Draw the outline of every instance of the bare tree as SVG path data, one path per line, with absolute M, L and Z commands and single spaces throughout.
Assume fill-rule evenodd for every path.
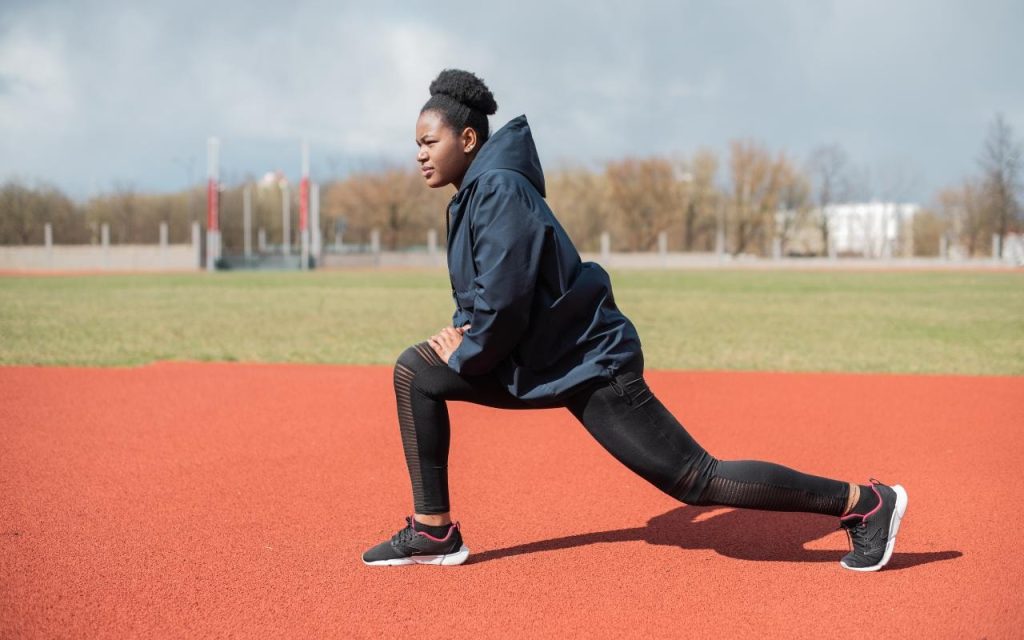
M 443 228 L 446 202 L 452 193 L 428 188 L 417 171 L 392 167 L 382 171 L 354 174 L 340 182 L 329 185 L 324 196 L 325 210 L 344 216 L 352 232 L 365 234 L 374 228 L 381 228 L 386 234 L 386 243 L 392 249 L 424 242 L 427 228 Z
M 809 204 L 811 200 L 811 185 L 805 174 L 799 171 L 796 166 L 782 155 L 777 161 L 780 175 L 779 180 L 778 210 L 776 216 L 775 236 L 779 241 L 782 253 L 786 254 L 789 243 L 795 233 L 803 225 L 810 212 Z
M 734 234 L 733 255 L 738 255 L 748 250 L 752 244 L 758 246 L 762 253 L 767 252 L 768 244 L 775 232 L 775 217 L 783 200 L 783 192 L 798 173 L 784 154 L 779 154 L 774 160 L 766 148 L 752 141 L 733 141 L 730 145 L 731 195 L 730 209 L 732 228 Z
M 718 159 L 716 154 L 708 149 L 700 149 L 695 154 L 692 160 L 688 165 L 690 178 L 687 191 L 686 205 L 683 222 L 684 232 L 684 251 L 692 251 L 698 247 L 708 250 L 714 245 L 714 235 L 717 229 L 717 213 L 722 196 L 715 185 L 718 171 Z
M 626 249 L 644 251 L 654 247 L 659 233 L 668 230 L 679 216 L 681 192 L 672 164 L 664 158 L 628 159 L 607 164 L 605 175 L 609 188 L 609 200 L 613 207 L 620 237 L 624 238 Z
M 116 184 L 112 192 L 91 198 L 86 204 L 85 211 L 88 222 L 97 229 L 103 224 L 109 224 L 111 242 L 121 244 L 141 241 L 140 235 L 144 225 L 141 220 L 143 213 L 142 198 L 130 184 Z
M 940 191 L 936 199 L 936 213 L 946 222 L 947 236 L 966 252 L 967 257 L 973 257 L 983 245 L 985 233 L 989 226 L 986 218 L 981 189 L 975 180 L 965 180 L 960 186 Z
M 582 251 L 596 251 L 601 233 L 607 229 L 609 214 L 608 200 L 607 196 L 608 186 L 605 177 L 581 167 L 567 167 L 550 173 L 546 182 L 547 202 L 574 243 Z
M 997 114 L 990 128 L 979 163 L 983 171 L 983 175 L 987 216 L 993 229 L 999 238 L 998 257 L 1001 258 L 1006 235 L 1012 225 L 1016 224 L 1020 209 L 1017 196 L 1020 185 L 1020 176 L 1022 157 L 1021 146 L 1014 138 L 1012 129 L 1001 114 Z
M 0 244 L 41 244 L 44 237 L 44 224 L 52 224 L 55 240 L 66 243 L 85 242 L 88 232 L 79 208 L 56 187 L 44 184 L 30 187 L 17 180 L 9 180 L 0 187 Z
M 938 256 L 941 245 L 940 238 L 948 233 L 948 222 L 940 212 L 933 208 L 926 208 L 918 211 L 911 222 L 914 241 L 913 245 L 914 255 L 919 256 Z
M 35 196 L 33 190 L 21 183 L 13 180 L 5 183 L 0 191 L 0 238 L 3 244 L 10 244 L 17 245 L 28 244 L 33 241 L 33 237 L 37 224 L 34 213 L 35 205 L 33 201 Z
M 848 155 L 838 142 L 814 148 L 806 165 L 811 182 L 814 195 L 814 202 L 817 209 L 817 223 L 820 232 L 823 252 L 829 253 L 830 231 L 829 211 L 831 205 L 847 201 L 851 191 L 850 165 Z

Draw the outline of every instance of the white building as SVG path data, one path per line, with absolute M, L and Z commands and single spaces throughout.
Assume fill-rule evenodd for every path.
M 920 207 L 916 204 L 904 204 L 888 202 L 834 204 L 826 207 L 831 247 L 829 253 L 833 255 L 858 255 L 866 257 L 883 258 L 912 254 L 912 222 Z

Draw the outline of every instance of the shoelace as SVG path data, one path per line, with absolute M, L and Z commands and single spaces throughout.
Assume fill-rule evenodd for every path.
M 851 536 L 856 542 L 863 543 L 867 543 L 866 534 L 866 522 L 862 521 L 858 524 L 847 528 Z
M 853 545 L 852 551 L 859 556 L 866 558 L 872 558 L 880 550 L 877 538 L 877 530 L 873 530 L 871 539 L 869 539 L 866 522 L 863 518 L 860 523 L 852 526 L 846 529 Z
M 391 541 L 393 545 L 396 544 L 408 544 L 416 537 L 417 533 L 413 526 L 411 517 L 406 517 L 407 525 L 406 527 L 400 530 L 393 536 Z

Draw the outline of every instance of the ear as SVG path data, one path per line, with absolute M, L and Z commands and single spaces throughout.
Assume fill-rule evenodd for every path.
M 478 147 L 478 141 L 477 132 L 471 127 L 465 127 L 459 139 L 465 154 L 473 153 Z

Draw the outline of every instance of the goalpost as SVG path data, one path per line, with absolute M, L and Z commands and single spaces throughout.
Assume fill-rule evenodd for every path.
M 310 148 L 307 140 L 301 142 L 301 178 L 299 188 L 299 232 L 300 254 L 299 268 L 306 271 L 310 266 L 312 257 L 319 261 L 322 247 L 319 210 L 320 199 L 319 185 L 310 180 Z M 220 223 L 221 191 L 222 186 L 219 179 L 220 141 L 218 137 L 209 137 L 207 141 L 207 197 L 206 270 L 213 271 L 224 260 Z M 259 261 L 253 256 L 251 236 L 252 230 L 252 198 L 250 186 L 246 185 L 243 190 L 242 208 L 244 260 L 242 264 L 251 268 Z M 281 253 L 286 261 L 276 260 L 278 268 L 285 264 L 291 252 L 290 215 L 290 199 L 287 184 L 282 184 L 281 212 L 282 216 L 282 234 Z M 263 252 L 265 241 L 262 227 L 258 251 Z

